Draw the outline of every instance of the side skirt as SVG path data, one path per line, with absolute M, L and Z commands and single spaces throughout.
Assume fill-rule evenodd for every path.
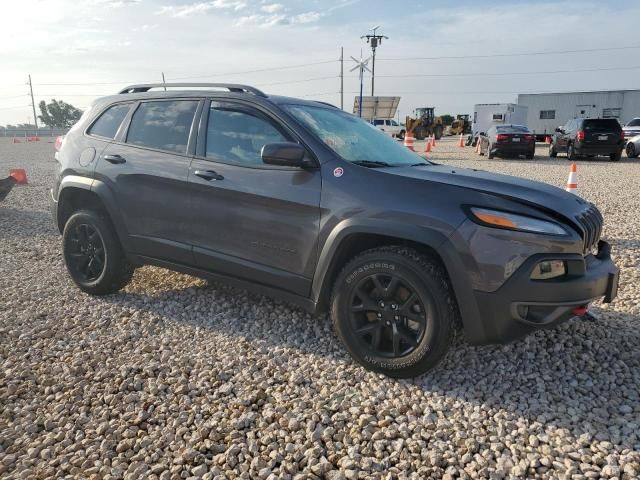
M 308 298 L 304 297 L 269 286 L 240 279 L 226 275 L 179 264 L 172 262 L 151 257 L 139 255 L 135 255 L 138 264 L 151 265 L 156 266 L 210 280 L 227 284 L 234 287 L 249 290 L 253 292 L 291 303 L 311 313 L 317 313 L 317 303 Z

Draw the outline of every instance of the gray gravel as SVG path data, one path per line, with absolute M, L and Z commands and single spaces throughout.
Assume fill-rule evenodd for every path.
M 595 306 L 596 322 L 574 320 L 554 330 L 543 331 L 507 346 L 472 347 L 459 341 L 436 371 L 411 381 L 396 381 L 362 370 L 347 357 L 324 316 L 312 316 L 285 303 L 156 268 L 141 268 L 123 294 L 92 299 L 75 288 L 66 274 L 61 257 L 60 241 L 47 212 L 47 190 L 52 180 L 52 143 L 12 144 L 0 138 L 0 177 L 12 166 L 25 166 L 31 184 L 17 187 L 0 206 L 0 478 L 74 477 L 116 479 L 245 478 L 325 478 L 329 479 L 382 478 L 638 478 L 640 474 L 640 267 L 640 161 L 580 161 L 578 171 L 579 193 L 599 205 L 606 219 L 605 236 L 612 242 L 622 274 L 619 297 L 612 305 Z M 455 147 L 452 141 L 440 141 L 433 156 L 436 161 L 509 173 L 563 185 L 569 169 L 565 159 L 487 160 Z

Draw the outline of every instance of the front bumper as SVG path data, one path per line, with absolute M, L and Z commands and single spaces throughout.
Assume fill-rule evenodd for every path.
M 482 333 L 469 339 L 473 343 L 481 344 L 510 342 L 538 329 L 552 327 L 575 316 L 573 309 L 586 306 L 593 301 L 603 297 L 605 302 L 610 302 L 616 297 L 619 275 L 619 270 L 611 260 L 609 243 L 600 240 L 597 254 L 584 257 L 576 254 L 541 254 L 532 256 L 495 292 L 474 291 L 482 324 L 481 329 L 475 329 L 476 333 Z M 558 279 L 544 280 L 530 280 L 530 274 L 538 261 L 561 259 L 567 263 L 568 274 Z

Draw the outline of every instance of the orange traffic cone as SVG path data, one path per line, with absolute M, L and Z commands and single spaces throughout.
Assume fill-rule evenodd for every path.
M 551 137 L 549 136 L 545 136 L 545 144 L 550 145 L 551 143 Z
M 478 154 L 480 154 L 481 150 L 481 143 L 479 137 L 476 141 L 475 153 Z
M 569 192 L 574 193 L 577 191 L 577 167 L 575 163 L 572 163 L 570 167 L 569 174 L 566 187 L 565 190 Z
M 431 153 L 432 149 L 431 140 L 430 138 L 427 138 L 425 142 L 425 148 L 424 153 Z
M 432 148 L 435 148 L 436 146 L 436 142 L 435 135 L 432 134 L 431 137 Z
M 414 134 L 411 132 L 407 132 L 405 133 L 404 142 L 404 146 L 408 148 L 413 151 L 415 151 L 414 147 L 415 139 Z
M 16 138 L 18 137 L 14 136 L 13 139 L 12 143 L 21 143 L 21 141 Z
M 459 142 L 458 145 L 460 148 L 464 148 L 464 141 L 463 134 L 460 134 Z
M 14 177 L 18 184 L 27 184 L 28 182 L 26 173 L 24 169 L 10 169 L 9 174 L 10 176 Z

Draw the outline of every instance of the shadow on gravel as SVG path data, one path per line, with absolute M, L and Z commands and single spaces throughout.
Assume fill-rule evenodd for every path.
M 630 327 L 640 321 L 640 316 L 600 310 L 598 321 L 573 320 L 553 330 L 542 331 L 510 345 L 475 347 L 458 340 L 442 363 L 433 371 L 412 381 L 402 381 L 406 388 L 419 388 L 427 393 L 494 409 L 502 418 L 515 422 L 520 418 L 539 423 L 541 429 L 566 429 L 570 435 L 588 442 L 593 440 L 608 441 L 620 448 L 639 449 L 637 407 L 640 402 L 640 394 L 634 387 L 639 383 L 640 371 L 633 370 L 640 358 L 640 332 Z M 327 316 L 314 316 L 286 303 L 280 303 L 266 297 L 230 287 L 215 285 L 158 291 L 153 295 L 135 292 L 103 298 L 109 303 L 137 308 L 171 321 L 190 324 L 226 335 L 259 342 L 266 347 L 285 347 L 330 359 L 350 361 L 332 332 Z M 311 336 L 315 341 L 306 341 Z

